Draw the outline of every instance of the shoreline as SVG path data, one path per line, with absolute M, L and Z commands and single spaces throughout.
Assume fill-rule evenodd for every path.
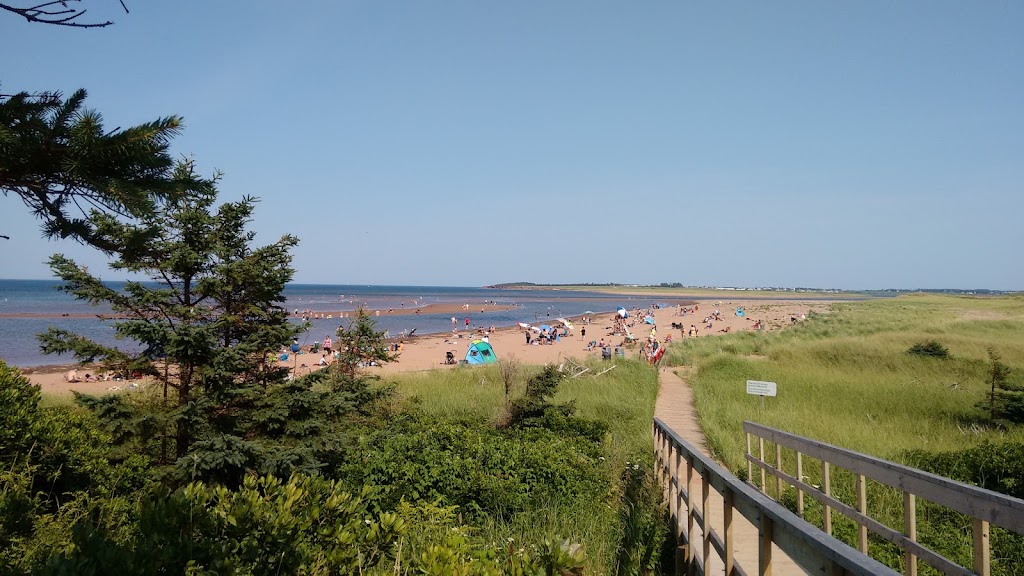
M 495 312 L 513 310 L 517 306 L 491 304 L 473 305 L 470 310 L 463 309 L 463 305 L 451 303 L 426 304 L 417 308 L 380 309 L 365 309 L 373 316 L 398 316 L 422 314 L 457 314 L 469 312 Z M 22 312 L 6 313 L 0 312 L 0 319 L 58 319 L 62 318 L 77 319 L 102 319 L 107 320 L 128 319 L 127 315 L 103 313 L 88 313 Z M 315 311 L 311 313 L 325 317 L 329 316 L 341 318 L 342 314 L 351 315 L 356 309 L 345 309 L 347 310 Z M 301 310 L 299 315 L 289 312 L 288 317 L 293 318 L 302 316 Z
M 690 325 L 696 325 L 701 338 L 751 330 L 759 319 L 765 331 L 778 331 L 790 325 L 793 319 L 810 312 L 825 313 L 833 303 L 843 300 L 827 301 L 812 299 L 801 301 L 782 299 L 773 301 L 736 299 L 720 306 L 721 318 L 712 322 L 713 327 L 709 330 L 702 320 L 716 309 L 714 303 L 702 302 L 682 305 L 697 308 L 695 313 L 678 315 L 678 304 L 654 310 L 655 326 L 638 322 L 630 330 L 640 340 L 647 338 L 652 328 L 657 326 L 657 337 L 670 346 L 687 338 L 686 333 Z M 489 333 L 489 340 L 499 360 L 513 358 L 527 365 L 559 364 L 572 358 L 578 361 L 602 357 L 599 348 L 587 349 L 588 342 L 603 340 L 612 345 L 618 345 L 624 337 L 611 335 L 614 311 L 591 314 L 592 324 L 582 324 L 577 316 L 566 316 L 575 326 L 570 335 L 548 345 L 526 344 L 524 329 L 518 326 L 502 326 Z M 367 368 L 372 373 L 387 375 L 443 369 L 472 369 L 458 365 L 444 364 L 445 352 L 452 352 L 457 361 L 463 359 L 472 340 L 481 336 L 484 329 L 464 330 L 459 322 L 456 331 L 390 338 L 389 342 L 404 346 L 396 361 L 379 368 Z M 30 381 L 41 386 L 44 394 L 63 396 L 76 392 L 91 394 L 102 394 L 124 390 L 130 381 L 112 381 L 67 383 L 62 378 L 69 369 L 89 370 L 76 362 L 50 365 L 18 368 Z M 318 368 L 319 354 L 309 352 L 306 346 L 299 355 L 289 354 L 288 360 L 279 362 L 279 366 L 289 368 L 299 377 Z M 636 357 L 640 348 L 626 348 L 627 357 Z M 533 324 L 559 324 L 554 317 Z M 746 316 L 735 316 L 735 307 L 743 307 Z M 685 329 L 671 328 L 673 323 Z M 586 338 L 582 334 L 582 329 L 586 329 Z

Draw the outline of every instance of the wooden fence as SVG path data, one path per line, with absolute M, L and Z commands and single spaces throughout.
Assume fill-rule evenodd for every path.
M 746 575 L 748 570 L 738 564 L 735 557 L 737 512 L 757 528 L 758 565 L 756 574 L 772 575 L 773 544 L 809 574 L 878 576 L 897 575 L 895 571 L 835 539 L 805 521 L 749 484 L 742 482 L 680 437 L 657 417 L 653 425 L 656 471 L 665 490 L 677 543 L 676 574 L 704 574 L 713 549 L 720 559 L 727 576 Z M 711 526 L 710 515 L 712 487 L 722 500 L 723 522 L 720 527 Z M 698 542 L 697 527 L 702 534 Z M 698 493 L 697 475 L 701 485 Z
M 839 513 L 857 524 L 857 541 L 859 552 L 868 554 L 868 531 L 904 550 L 906 575 L 916 575 L 919 559 L 945 574 L 989 576 L 990 570 L 990 525 L 1024 534 L 1024 500 L 1018 499 L 908 467 L 750 422 L 744 422 L 748 479 L 754 481 L 754 466 L 759 469 L 761 493 L 766 493 L 767 474 L 774 477 L 776 494 L 783 494 L 783 482 L 796 489 L 796 506 L 798 515 L 803 518 L 805 494 L 821 503 L 824 534 L 832 535 L 832 511 Z M 940 505 L 970 517 L 973 525 L 973 568 L 968 569 L 917 542 L 917 498 Z M 903 527 L 902 532 L 891 528 L 867 514 L 867 480 L 902 491 L 903 499 Z M 855 476 L 856 507 L 845 504 L 833 496 L 832 487 L 833 468 L 845 469 Z M 821 487 L 804 483 L 804 456 L 818 459 L 821 467 Z M 783 447 L 795 453 L 793 474 L 783 471 Z M 774 445 L 774 465 L 765 459 L 765 441 Z M 753 438 L 757 440 L 757 455 L 751 452 Z

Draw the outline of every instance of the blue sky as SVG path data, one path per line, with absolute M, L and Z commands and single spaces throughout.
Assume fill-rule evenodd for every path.
M 85 0 L 91 14 L 117 20 L 105 30 L 73 30 L 33 25 L 0 13 L 5 45 L 25 48 L 0 54 L 2 92 L 88 89 L 88 105 L 102 113 L 109 128 L 174 114 L 184 116 L 187 129 L 174 143 L 175 154 L 194 156 L 205 171 L 223 170 L 223 199 L 261 197 L 253 226 L 263 244 L 291 232 L 303 241 L 295 252 L 296 282 L 474 286 L 505 281 L 658 283 L 679 282 L 690 285 L 1024 289 L 1024 225 L 1024 3 L 1012 1 L 714 2 L 267 2 L 160 2 L 129 0 L 126 15 L 115 0 Z M 44 262 L 53 251 L 70 254 L 99 271 L 104 259 L 80 246 L 40 239 L 38 225 L 15 197 L 0 197 L 0 233 L 13 236 L 0 253 L 0 275 L 6 278 L 49 278 Z

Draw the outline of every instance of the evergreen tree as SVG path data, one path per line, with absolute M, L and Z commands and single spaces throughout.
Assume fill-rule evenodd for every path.
M 114 323 L 117 335 L 142 345 L 141 353 L 102 345 L 56 327 L 39 336 L 44 353 L 72 352 L 80 361 L 97 361 L 109 369 L 147 374 L 163 387 L 158 410 L 173 429 L 174 458 L 195 477 L 234 478 L 251 465 L 259 449 L 245 438 L 249 424 L 248 412 L 266 388 L 285 381 L 288 371 L 267 360 L 296 335 L 299 327 L 289 322 L 282 306 L 284 285 L 292 278 L 290 250 L 298 241 L 289 235 L 268 246 L 253 248 L 254 233 L 246 231 L 256 200 L 249 198 L 215 207 L 216 180 L 198 178 L 190 161 L 178 165 L 171 180 L 187 184 L 136 222 L 125 222 L 113 215 L 93 210 L 89 222 L 97 238 L 107 245 L 114 246 L 112 268 L 132 275 L 145 275 L 150 282 L 129 281 L 120 292 L 59 253 L 51 258 L 50 266 L 64 284 L 61 289 L 93 304 L 108 303 L 118 318 Z M 159 426 L 147 431 L 136 425 L 136 434 L 151 434 L 140 441 L 160 439 L 159 445 L 166 446 L 169 431 Z M 165 450 L 150 455 L 160 464 L 169 464 L 173 454 Z
M 181 117 L 171 116 L 125 129 L 106 130 L 99 113 L 84 108 L 86 91 L 79 90 L 66 100 L 57 92 L 0 95 L 0 191 L 18 196 L 43 223 L 43 233 L 49 237 L 71 237 L 94 245 L 108 252 L 115 252 L 118 247 L 96 232 L 88 217 L 89 210 L 96 209 L 113 214 L 138 218 L 152 214 L 161 200 L 174 193 L 203 187 L 203 180 L 183 181 L 181 172 L 175 175 L 174 162 L 168 151 L 169 144 L 181 127 Z
M 988 353 L 990 364 L 988 372 L 988 381 L 990 388 L 988 404 L 990 420 L 1014 423 L 1024 422 L 1024 386 L 1011 382 L 1010 378 L 1013 373 L 1012 369 L 1001 361 L 1001 355 L 993 348 L 989 348 Z

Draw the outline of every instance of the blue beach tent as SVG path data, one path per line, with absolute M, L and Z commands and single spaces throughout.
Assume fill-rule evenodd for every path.
M 464 360 L 470 365 L 483 364 L 491 364 L 496 362 L 496 356 L 490 344 L 482 340 L 473 340 L 468 349 Z

